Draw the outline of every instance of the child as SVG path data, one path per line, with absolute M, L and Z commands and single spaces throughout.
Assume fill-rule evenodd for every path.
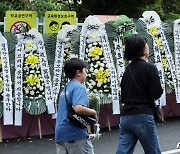
M 87 128 L 82 129 L 74 125 L 68 120 L 67 115 L 67 108 L 65 98 L 65 91 L 64 89 L 60 96 L 59 100 L 59 104 L 56 122 L 55 139 L 57 150 L 57 154 L 94 154 L 94 152 L 92 144 L 89 138 L 88 137 Z M 73 58 L 71 59 L 66 61 L 64 66 L 64 70 L 67 78 L 71 79 L 70 80 L 67 85 L 66 90 L 66 96 L 69 103 L 71 103 L 75 112 L 82 115 L 90 115 L 96 117 L 96 111 L 92 109 L 88 108 L 88 97 L 85 88 L 85 87 L 81 84 L 85 82 L 87 74 L 86 71 L 86 64 L 81 60 L 77 58 Z

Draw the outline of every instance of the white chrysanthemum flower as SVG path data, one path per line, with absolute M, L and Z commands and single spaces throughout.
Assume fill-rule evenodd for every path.
M 93 89 L 93 85 L 92 87 L 90 84 L 89 89 Z
M 98 92 L 97 89 L 92 90 L 96 93 Z
M 97 85 L 97 87 L 101 87 L 102 83 L 100 82 L 98 82 Z
M 96 84 L 96 82 L 92 81 L 91 83 L 94 87 Z
M 30 91 L 30 94 L 33 95 L 36 93 L 34 91 Z
M 94 42 L 93 45 L 97 45 L 97 42 Z
M 99 66 L 97 65 L 93 66 L 96 68 Z
M 43 91 L 44 87 L 43 89 L 43 86 L 40 86 L 39 90 L 40 88 L 40 91 Z
M 38 89 L 40 87 L 40 83 L 39 83 L 36 85 Z
M 107 85 L 104 85 L 104 88 L 107 88 Z
M 96 58 L 92 58 L 92 61 L 96 60 L 94 59 Z
M 29 93 L 29 89 L 25 88 L 25 93 L 28 94 Z
M 29 69 L 28 65 L 27 67 L 26 65 L 23 69 L 26 71 L 30 70 Z
M 91 74 L 88 74 L 88 77 L 91 77 Z
M 98 73 L 98 69 L 95 69 L 94 72 L 96 75 Z
M 42 95 L 37 96 L 40 98 L 42 98 Z
M 100 90 L 98 91 L 101 93 L 104 91 Z
M 91 48 L 92 46 L 92 44 L 90 44 L 89 43 L 88 48 Z
M 36 90 L 36 86 L 33 86 L 33 90 Z
M 93 72 L 94 69 L 91 67 L 90 70 L 90 72 Z
M 31 74 L 35 73 L 35 70 L 31 70 L 30 73 L 33 73 Z
M 109 92 L 109 90 L 105 89 L 104 92 Z
M 104 67 L 104 64 L 102 63 L 99 65 L 102 67 Z

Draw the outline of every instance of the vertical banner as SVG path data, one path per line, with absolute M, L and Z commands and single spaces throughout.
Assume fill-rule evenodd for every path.
M 118 85 L 117 80 L 117 76 L 116 71 L 113 60 L 109 44 L 107 35 L 108 34 L 104 33 L 105 35 L 101 37 L 104 51 L 105 53 L 105 58 L 108 64 L 108 67 L 110 71 L 111 79 L 111 88 L 113 109 L 113 114 L 120 114 L 119 96 L 118 88 L 117 83 Z
M 21 42 L 20 42 L 16 45 L 15 54 L 15 67 L 16 65 L 15 70 L 15 125 L 17 126 L 21 126 L 22 124 L 22 116 L 23 100 L 23 89 L 22 85 L 23 79 L 22 81 L 23 73 L 22 71 L 23 67 L 23 58 L 24 48 L 24 44 Z
M 175 60 L 177 75 L 177 90 L 179 95 L 178 96 L 178 100 L 177 98 L 178 102 L 176 103 L 180 103 L 180 19 L 178 19 L 174 21 L 174 44 L 175 56 Z
M 125 70 L 124 64 L 123 53 L 122 48 L 123 50 L 122 43 L 122 42 L 118 36 L 117 39 L 116 37 L 113 43 L 114 43 L 114 46 L 116 54 L 118 73 L 119 83 L 121 83 L 121 81 L 123 74 Z
M 1 91 L 3 91 L 3 102 L 4 118 L 3 116 L 4 121 L 4 125 L 13 125 L 13 110 L 12 93 L 12 86 L 10 70 L 9 55 L 8 51 L 7 40 L 3 37 L 1 33 L 0 34 L 0 53 L 1 57 L 2 69 L 1 84 Z

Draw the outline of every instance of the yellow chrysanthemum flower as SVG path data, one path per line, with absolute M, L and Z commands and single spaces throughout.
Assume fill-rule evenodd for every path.
M 38 84 L 39 82 L 40 84 L 40 78 L 37 77 L 37 75 L 30 74 L 26 79 L 26 82 L 29 83 L 30 86 L 33 86 Z
M 153 27 L 149 29 L 151 34 L 154 35 L 158 34 L 157 33 L 157 28 L 155 27 Z
M 33 43 L 27 43 L 26 45 L 26 49 L 32 49 L 33 47 Z
M 25 61 L 25 65 L 29 65 L 29 64 L 33 66 L 38 63 L 39 63 L 39 58 L 38 57 L 33 55 L 29 55 L 26 59 Z
M 164 58 L 162 58 L 162 63 L 164 67 L 168 68 L 169 67 L 166 59 Z
M 100 68 L 97 73 L 96 76 L 96 80 L 99 84 L 99 82 L 104 83 L 106 83 L 110 74 L 109 70 L 105 70 L 102 68 Z
M 0 65 L 2 65 L 2 60 L 0 56 Z
M 96 47 L 92 47 L 91 49 L 90 47 L 89 54 L 90 56 L 95 58 L 98 59 L 99 57 L 100 56 L 101 56 L 103 51 L 102 48 Z
M 155 40 L 159 47 L 160 46 L 162 45 L 162 41 L 156 37 L 155 36 Z

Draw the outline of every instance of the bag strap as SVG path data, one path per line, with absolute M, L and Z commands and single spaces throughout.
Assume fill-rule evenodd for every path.
M 131 75 L 133 80 L 138 88 L 141 92 L 141 94 L 142 92 L 145 97 L 146 95 L 139 85 L 138 84 L 134 78 L 134 77 L 131 71 L 130 64 L 129 67 L 129 71 Z

